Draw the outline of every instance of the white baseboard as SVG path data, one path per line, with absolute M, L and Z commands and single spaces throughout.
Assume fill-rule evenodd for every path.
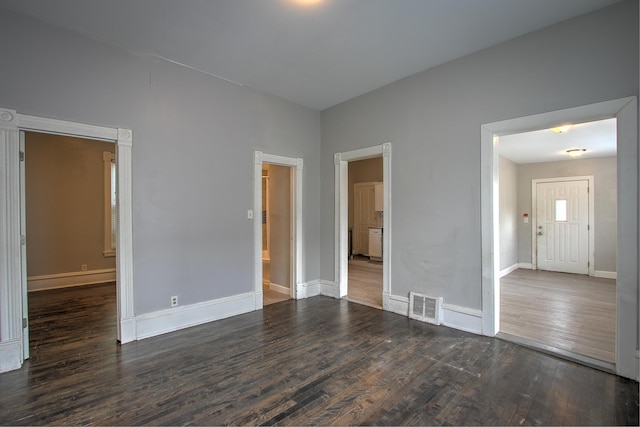
M 297 285 L 297 291 L 296 295 L 297 299 L 302 299 L 320 295 L 320 280 L 314 280 L 308 282 L 302 283 Z
M 603 271 L 595 270 L 594 273 L 594 277 L 599 278 L 613 279 L 617 279 L 617 272 L 613 271 Z
M 476 334 L 482 334 L 482 311 L 461 306 L 449 304 L 442 304 L 442 313 L 443 317 L 442 321 L 442 325 L 464 331 Z
M 504 269 L 499 272 L 499 278 L 501 278 L 505 276 L 518 269 L 519 268 L 519 264 L 518 263 L 511 265 L 511 266 Z
M 269 283 L 269 289 L 282 294 L 286 295 L 290 295 L 290 288 L 285 286 L 280 285 L 273 283 Z
M 124 344 L 135 341 L 137 336 L 136 329 L 136 320 L 134 316 L 130 318 L 124 319 L 120 322 L 120 344 Z
M 0 373 L 18 369 L 22 366 L 22 339 L 14 339 L 8 341 L 0 342 Z
M 318 282 L 320 282 L 320 295 L 336 298 L 336 285 L 333 281 L 323 280 L 322 279 Z
M 522 269 L 526 269 L 531 270 L 533 269 L 533 264 L 531 263 L 519 263 L 518 266 L 518 268 Z
M 383 294 L 383 309 L 391 312 L 405 316 L 408 316 L 409 312 L 409 298 L 391 294 Z
M 136 316 L 135 322 L 137 339 L 143 339 L 162 334 L 245 313 L 255 310 L 254 292 L 251 292 L 185 306 L 181 306 Z
M 28 292 L 54 289 L 69 287 L 87 285 L 101 283 L 112 282 L 116 280 L 116 268 L 106 269 L 74 272 L 54 274 L 49 275 L 33 276 L 27 278 L 28 288 Z

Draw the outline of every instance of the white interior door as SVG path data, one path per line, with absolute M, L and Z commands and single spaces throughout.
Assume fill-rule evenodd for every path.
M 581 274 L 589 274 L 589 183 L 587 179 L 581 180 L 542 182 L 536 183 L 536 204 L 537 269 L 543 270 Z
M 19 169 L 20 177 L 20 223 L 21 245 L 21 253 L 20 257 L 21 265 L 21 278 L 22 302 L 23 334 L 22 333 L 23 345 L 23 358 L 28 359 L 30 354 L 29 349 L 29 336 L 28 313 L 28 291 L 27 274 L 26 251 L 26 198 L 25 175 L 25 134 L 21 130 L 20 135 L 20 148 L 21 156 Z

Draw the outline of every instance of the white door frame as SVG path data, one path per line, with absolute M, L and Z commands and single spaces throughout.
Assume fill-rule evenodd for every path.
M 594 183 L 594 176 L 578 176 L 532 179 L 532 208 L 531 243 L 532 269 L 537 270 L 537 183 L 543 183 L 577 181 L 588 181 L 589 192 L 588 193 L 588 216 L 589 220 L 588 235 L 588 276 L 595 276 L 595 204 L 593 195 Z
M 136 340 L 133 298 L 132 208 L 131 168 L 132 131 L 128 129 L 103 127 L 22 114 L 14 110 L 0 108 L 0 185 L 2 192 L 0 198 L 0 269 L 0 351 L 0 372 L 19 368 L 24 360 L 24 343 L 22 307 L 23 291 L 21 261 L 20 204 L 19 141 L 20 131 L 31 131 L 72 136 L 116 143 L 118 192 L 117 269 L 116 273 L 117 289 L 117 319 L 118 339 L 121 344 Z
M 564 122 L 580 123 L 615 117 L 617 121 L 617 177 L 618 203 L 616 307 L 616 374 L 638 380 L 640 371 L 637 358 L 639 321 L 638 316 L 638 135 L 638 111 L 636 96 L 486 124 L 481 125 L 481 204 L 482 248 L 482 288 L 483 334 L 493 337 L 499 330 L 499 208 L 499 191 L 498 152 L 499 136 L 513 133 L 550 128 Z
M 291 296 L 294 300 L 304 295 L 302 290 L 304 273 L 302 255 L 303 242 L 302 223 L 302 199 L 303 177 L 303 159 L 269 154 L 258 151 L 254 151 L 254 193 L 253 210 L 254 232 L 254 304 L 255 310 L 263 309 L 263 297 L 262 282 L 263 278 L 262 267 L 262 223 L 261 219 L 262 203 L 262 169 L 263 163 L 292 167 L 294 171 L 292 198 L 292 231 L 293 243 L 292 252 L 295 258 L 292 262 L 292 272 L 291 276 L 294 280 L 290 287 Z
M 334 248 L 335 256 L 334 266 L 335 298 L 341 298 L 347 295 L 348 285 L 348 162 L 366 159 L 379 156 L 383 156 L 383 191 L 384 195 L 383 236 L 383 310 L 390 310 L 391 284 L 390 280 L 391 266 L 390 262 L 392 249 L 391 242 L 391 195 L 391 142 L 386 142 L 380 145 L 334 154 L 335 194 L 335 244 Z

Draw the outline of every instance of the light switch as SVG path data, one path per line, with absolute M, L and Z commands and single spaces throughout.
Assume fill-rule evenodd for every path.
M 253 219 L 253 210 L 248 210 L 247 213 L 247 219 Z

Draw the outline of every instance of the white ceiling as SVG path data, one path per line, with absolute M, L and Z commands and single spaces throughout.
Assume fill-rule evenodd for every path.
M 304 7 L 291 0 L 0 0 L 0 6 L 22 13 L 136 53 L 160 57 L 318 110 L 322 110 L 405 77 L 518 36 L 615 3 L 620 0 L 321 0 L 316 5 Z
M 588 150 L 579 159 L 615 156 L 617 149 L 616 126 L 616 118 L 609 119 L 573 125 L 566 133 L 555 133 L 548 129 L 502 136 L 499 139 L 499 154 L 519 164 L 535 163 L 565 160 L 571 159 L 565 151 L 576 148 Z

